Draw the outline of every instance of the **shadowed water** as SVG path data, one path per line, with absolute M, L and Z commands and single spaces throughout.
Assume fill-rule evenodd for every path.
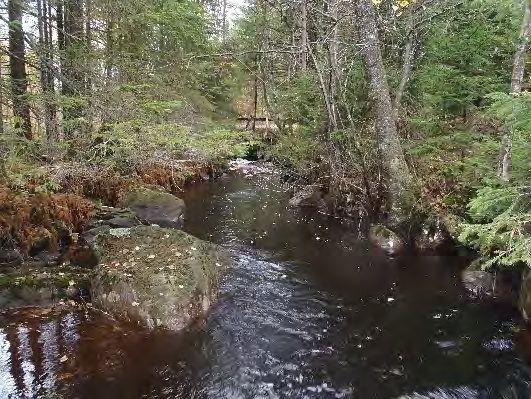
M 286 209 L 287 195 L 274 172 L 259 176 L 238 175 L 191 188 L 184 196 L 188 206 L 185 229 L 196 236 L 226 246 L 235 257 L 235 265 L 225 275 L 220 301 L 205 320 L 183 334 L 151 333 L 110 322 L 100 314 L 74 310 L 54 313 L 24 312 L 5 314 L 0 321 L 0 397 L 130 398 L 531 398 L 531 370 L 517 353 L 513 341 L 515 316 L 510 310 L 467 300 L 457 277 L 464 260 L 457 257 L 402 257 L 390 260 L 357 235 L 357 227 L 309 211 Z

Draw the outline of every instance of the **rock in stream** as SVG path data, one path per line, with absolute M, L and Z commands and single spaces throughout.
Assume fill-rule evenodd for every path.
M 176 331 L 183 329 L 194 319 L 207 311 L 217 296 L 221 272 L 229 260 L 218 247 L 180 231 L 152 226 L 139 226 L 129 229 L 112 229 L 96 237 L 94 244 L 99 260 L 92 283 L 91 293 L 94 305 L 108 312 L 119 319 L 133 321 L 150 328 L 161 327 Z
M 147 188 L 140 188 L 126 193 L 119 206 L 123 208 L 129 208 L 140 218 L 152 224 L 168 228 L 181 228 L 184 218 L 185 204 L 183 200 L 169 193 L 159 190 L 155 190 Z

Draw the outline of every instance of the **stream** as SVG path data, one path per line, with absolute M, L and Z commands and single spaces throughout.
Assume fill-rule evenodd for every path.
M 3 313 L 0 317 L 0 397 L 23 398 L 429 398 L 531 398 L 531 368 L 523 359 L 513 339 L 519 318 L 515 312 L 492 303 L 481 303 L 468 299 L 459 281 L 459 273 L 468 260 L 455 256 L 407 256 L 388 258 L 359 235 L 359 226 L 307 210 L 287 208 L 288 195 L 280 183 L 280 175 L 272 169 L 248 175 L 238 173 L 191 187 L 183 196 L 187 204 L 186 231 L 200 238 L 222 245 L 235 257 L 235 265 L 225 274 L 220 300 L 207 317 L 184 333 L 151 332 L 109 320 L 101 314 L 87 310 L 22 310 Z

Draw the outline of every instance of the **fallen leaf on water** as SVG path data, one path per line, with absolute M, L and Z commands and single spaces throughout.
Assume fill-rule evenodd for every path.
M 74 377 L 74 374 L 72 373 L 63 373 L 59 375 L 58 380 L 60 381 Z

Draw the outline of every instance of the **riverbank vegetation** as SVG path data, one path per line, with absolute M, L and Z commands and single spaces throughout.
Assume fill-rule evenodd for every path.
M 152 183 L 176 192 L 192 176 L 204 174 L 207 167 L 264 147 L 262 153 L 291 170 L 302 182 L 320 184 L 331 197 L 335 212 L 365 216 L 396 229 L 415 218 L 429 220 L 452 215 L 463 221 L 457 227 L 459 240 L 486 256 L 484 266 L 531 264 L 530 212 L 531 204 L 529 156 L 531 102 L 526 66 L 531 23 L 529 0 L 443 0 L 350 0 L 250 1 L 236 17 L 226 0 L 188 1 L 4 0 L 1 18 L 3 32 L 0 101 L 3 118 L 0 134 L 0 182 L 5 198 L 20 198 L 0 204 L 0 243 L 27 248 L 27 237 L 13 220 L 13 204 L 32 202 L 35 195 L 77 195 L 76 205 L 88 197 L 114 206 L 125 186 Z M 234 131 L 236 117 L 247 119 L 246 131 Z M 30 218 L 32 230 L 42 223 Z M 257 120 L 265 120 L 265 129 L 258 127 Z

